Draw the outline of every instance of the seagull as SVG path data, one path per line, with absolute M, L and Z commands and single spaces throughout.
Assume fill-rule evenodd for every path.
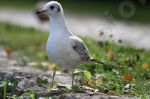
M 78 37 L 71 33 L 65 21 L 63 9 L 61 5 L 61 4 L 56 1 L 50 1 L 45 5 L 43 9 L 36 12 L 38 14 L 43 12 L 47 15 L 49 16 L 50 20 L 50 34 L 47 41 L 46 50 L 47 55 L 49 58 L 51 60 L 56 64 L 59 66 L 63 66 L 64 68 L 68 68 L 68 69 L 72 68 L 72 69 L 76 66 L 80 64 L 89 63 L 93 62 L 97 63 L 100 62 L 92 58 L 91 54 L 90 54 L 88 49 L 83 41 Z M 55 67 L 52 80 L 52 86 L 53 86 L 55 74 L 56 72 L 56 67 Z M 73 81 L 74 77 L 72 79 L 72 84 L 73 86 Z

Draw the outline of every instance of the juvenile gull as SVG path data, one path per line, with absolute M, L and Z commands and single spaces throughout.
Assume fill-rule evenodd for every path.
M 84 43 L 81 39 L 70 32 L 65 22 L 64 16 L 63 9 L 60 3 L 59 3 L 55 1 L 51 1 L 47 3 L 42 10 L 38 11 L 37 14 L 43 12 L 44 12 L 49 16 L 50 20 L 50 32 L 51 34 L 49 35 L 46 47 L 46 52 L 49 58 L 55 63 L 60 66 L 64 66 L 62 67 L 67 68 L 69 69 L 72 68 L 77 65 L 80 64 L 91 62 L 95 62 L 97 61 L 93 59 L 90 54 L 89 51 Z M 56 68 L 55 69 L 53 75 L 52 84 L 53 86 L 54 76 L 55 76 Z

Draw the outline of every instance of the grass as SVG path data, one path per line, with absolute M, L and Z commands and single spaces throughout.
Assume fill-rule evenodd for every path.
M 143 5 L 140 1 L 134 2 L 130 1 L 135 5 L 136 10 L 135 14 L 131 17 L 129 18 L 125 18 L 121 16 L 118 10 L 121 3 L 121 1 L 110 2 L 98 1 L 85 1 L 87 2 L 80 0 L 82 1 L 74 0 L 58 0 L 62 5 L 65 11 L 67 11 L 75 13 L 91 15 L 96 14 L 94 15 L 102 16 L 108 18 L 112 17 L 113 20 L 119 20 L 132 21 L 136 21 L 145 23 L 149 23 L 150 21 L 149 17 L 150 17 L 149 11 L 150 7 L 148 3 Z M 13 2 L 9 3 L 11 1 L 7 0 L 2 0 L 0 4 L 0 8 L 9 8 L 26 9 L 34 9 L 35 5 L 37 1 L 35 0 L 25 0 L 27 1 L 21 0 L 13 0 Z M 109 15 L 104 15 L 105 11 L 108 11 L 109 13 Z M 127 12 L 129 10 L 131 10 L 127 8 Z M 83 6 L 84 4 L 84 8 Z
M 91 39 L 86 37 L 82 37 L 89 49 L 93 57 L 105 63 L 105 65 L 100 64 L 94 65 L 86 65 L 78 66 L 77 68 L 79 69 L 80 73 L 84 75 L 85 76 L 80 76 L 82 79 L 81 84 L 84 85 L 97 89 L 101 92 L 103 92 L 109 94 L 123 95 L 132 96 L 145 97 L 150 95 L 150 82 L 149 84 L 150 76 L 150 51 L 148 51 L 141 49 L 137 49 L 127 46 L 120 46 L 110 42 L 103 43 L 103 45 L 98 44 L 97 41 Z M 15 52 L 16 51 L 21 54 L 27 56 L 30 60 L 43 61 L 48 61 L 45 52 L 45 45 L 48 37 L 48 33 L 43 33 L 42 31 L 36 30 L 32 28 L 26 28 L 5 23 L 0 23 L 0 45 L 7 49 L 7 48 L 11 49 Z M 126 86 L 129 85 L 129 87 Z M 19 56 L 22 57 L 24 56 Z
M 13 52 L 17 50 L 22 53 L 31 57 L 37 58 L 35 59 L 41 59 L 39 60 L 43 59 L 44 54 L 45 50 L 45 45 L 47 40 L 48 34 L 49 33 L 44 33 L 41 31 L 36 30 L 32 28 L 26 29 L 28 28 L 19 27 L 15 28 L 17 27 L 12 25 L 6 24 L 0 24 L 0 44 L 4 46 L 6 48 L 11 48 Z
M 6 99 L 6 91 L 7 93 L 6 88 L 6 83 L 7 83 L 4 79 L 4 97 L 3 95 L 4 99 Z

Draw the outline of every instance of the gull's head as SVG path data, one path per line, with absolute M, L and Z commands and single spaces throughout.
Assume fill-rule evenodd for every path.
M 57 16 L 61 14 L 63 14 L 63 10 L 61 6 L 61 4 L 56 1 L 51 1 L 49 2 L 45 5 L 43 9 L 36 12 L 38 14 L 43 12 L 49 16 L 51 17 L 52 16 Z

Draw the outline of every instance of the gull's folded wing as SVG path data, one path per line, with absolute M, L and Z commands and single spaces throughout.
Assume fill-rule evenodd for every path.
M 79 38 L 75 36 L 74 36 L 70 37 L 70 38 L 72 42 L 73 43 L 71 43 L 74 50 L 79 54 L 82 61 L 90 61 L 91 57 L 91 56 L 88 49 L 87 48 L 83 41 Z

